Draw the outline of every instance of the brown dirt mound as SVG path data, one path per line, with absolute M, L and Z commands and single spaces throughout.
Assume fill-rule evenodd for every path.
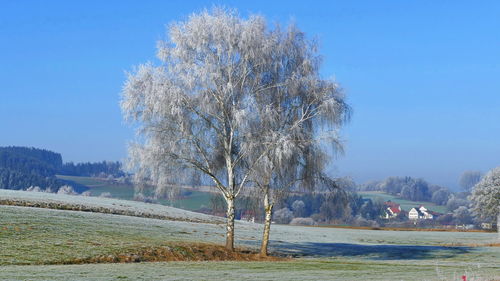
M 233 252 L 228 250 L 223 246 L 211 244 L 201 244 L 203 243 L 190 244 L 184 243 L 180 244 L 156 247 L 142 247 L 138 249 L 132 250 L 126 252 L 92 257 L 75 259 L 58 262 L 51 264 L 76 264 L 99 263 L 121 263 L 144 262 L 182 261 L 278 261 L 287 259 L 273 256 L 261 257 L 259 254 L 249 250 L 242 249 L 238 249 Z

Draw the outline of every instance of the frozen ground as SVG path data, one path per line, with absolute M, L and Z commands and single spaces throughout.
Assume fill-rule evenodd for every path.
M 471 244 L 482 244 L 498 242 L 497 233 L 395 231 L 361 230 L 273 225 L 271 237 L 271 248 L 275 253 L 299 257 L 289 262 L 187 262 L 120 264 L 68 265 L 35 265 L 69 261 L 73 259 L 126 251 L 145 246 L 161 246 L 179 242 L 195 242 L 224 243 L 224 224 L 196 223 L 191 220 L 202 215 L 158 205 L 101 198 L 83 198 L 70 196 L 47 199 L 88 204 L 87 200 L 98 206 L 137 208 L 137 212 L 144 212 L 143 205 L 150 211 L 167 213 L 181 219 L 174 221 L 107 214 L 9 206 L 0 206 L 0 280 L 194 280 L 243 280 L 247 279 L 284 280 L 326 280 L 330 279 L 347 280 L 460 280 L 461 275 L 466 274 L 479 280 L 489 280 L 500 279 L 500 247 L 443 247 L 452 243 Z M 257 249 L 260 242 L 262 225 L 238 221 L 236 228 L 237 246 Z M 26 199 L 22 193 L 17 193 L 17 199 Z M 34 200 L 46 200 L 36 194 Z M 2 191 L 0 199 L 4 199 L 6 193 Z
M 24 205 L 34 205 L 38 204 L 45 207 L 52 205 L 57 206 L 61 209 L 69 209 L 90 211 L 94 211 L 132 216 L 160 218 L 175 220 L 216 223 L 225 223 L 223 218 L 192 212 L 162 205 L 145 203 L 136 201 L 115 199 L 98 197 L 90 197 L 75 195 L 65 195 L 41 192 L 31 192 L 0 189 L 0 201 L 9 201 Z
M 340 260 L 298 259 L 290 262 L 276 262 L 272 263 L 260 262 L 180 262 L 158 263 L 100 264 L 43 266 L 8 266 L 1 269 L 0 276 L 5 280 L 52 280 L 56 281 L 77 280 L 218 280 L 344 280 L 438 280 L 462 280 L 461 276 L 466 275 L 472 281 L 499 280 L 498 268 L 486 268 L 436 265 L 432 262 L 404 262 L 397 263 L 382 261 L 361 261 L 345 259 Z

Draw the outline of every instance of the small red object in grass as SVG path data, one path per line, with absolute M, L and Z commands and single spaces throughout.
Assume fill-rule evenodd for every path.
M 467 281 L 467 277 L 464 275 L 462 275 L 462 279 L 463 281 Z

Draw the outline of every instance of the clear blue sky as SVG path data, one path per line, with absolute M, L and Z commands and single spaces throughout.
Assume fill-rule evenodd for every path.
M 165 37 L 165 24 L 184 19 L 191 13 L 218 4 L 237 8 L 244 17 L 249 13 L 260 13 L 272 21 L 286 23 L 293 19 L 306 34 L 319 38 L 324 59 L 323 76 L 336 78 L 342 85 L 354 110 L 353 120 L 343 132 L 347 153 L 335 161 L 335 175 L 348 175 L 360 182 L 371 179 L 380 179 L 391 175 L 423 177 L 432 182 L 454 186 L 461 172 L 469 169 L 486 171 L 500 164 L 500 1 L 333 1 L 185 1 L 0 1 L 0 146 L 17 145 L 45 148 L 62 153 L 65 161 L 121 160 L 126 156 L 126 142 L 133 137 L 132 129 L 123 123 L 118 103 L 125 72 L 135 65 L 154 59 L 156 41 Z

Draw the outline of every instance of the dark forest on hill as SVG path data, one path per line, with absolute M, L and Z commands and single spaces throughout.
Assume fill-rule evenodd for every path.
M 37 186 L 44 190 L 48 190 L 55 192 L 62 186 L 66 184 L 66 182 L 57 178 L 56 175 L 87 176 L 122 176 L 121 163 L 117 162 L 104 161 L 95 163 L 63 163 L 62 155 L 48 150 L 28 147 L 21 147 L 12 146 L 8 147 L 0 147 L 0 188 L 5 189 L 23 190 L 32 187 Z

